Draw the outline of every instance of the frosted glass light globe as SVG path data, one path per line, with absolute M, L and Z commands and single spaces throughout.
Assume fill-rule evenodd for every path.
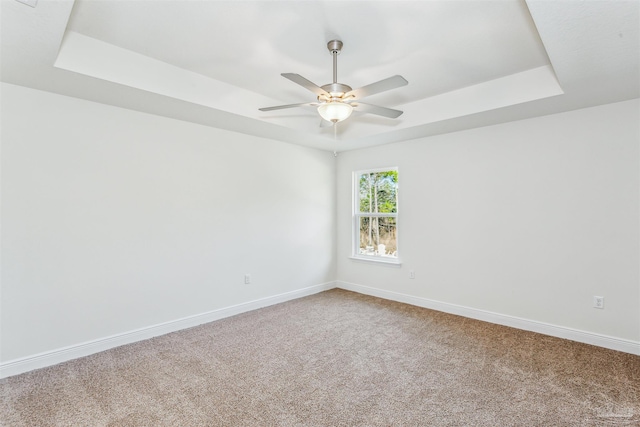
M 343 102 L 335 101 L 331 102 L 325 103 L 318 106 L 318 112 L 323 119 L 336 123 L 346 119 L 350 116 L 354 108 L 349 104 Z

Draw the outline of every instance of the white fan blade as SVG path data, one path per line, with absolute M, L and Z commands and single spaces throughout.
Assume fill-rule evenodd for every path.
M 259 108 L 260 111 L 270 111 L 284 109 L 297 107 L 312 106 L 316 106 L 320 104 L 316 103 L 300 103 L 298 104 L 293 104 L 277 106 L 269 107 Z
M 348 92 L 344 96 L 344 98 L 352 97 L 355 99 L 361 98 L 393 89 L 407 85 L 408 83 L 406 79 L 399 75 L 397 75 L 388 78 L 362 87 Z
M 355 102 L 350 105 L 354 106 L 355 110 L 361 112 L 374 114 L 390 118 L 396 118 L 403 114 L 403 111 L 378 106 L 359 102 Z
M 323 89 L 312 82 L 303 77 L 298 74 L 290 73 L 282 73 L 281 75 L 286 78 L 300 85 L 319 96 L 329 96 L 329 94 Z

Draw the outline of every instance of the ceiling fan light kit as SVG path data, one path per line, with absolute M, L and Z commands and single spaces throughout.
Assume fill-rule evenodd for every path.
M 317 110 L 320 116 L 325 120 L 335 123 L 342 121 L 348 118 L 351 114 L 354 108 L 349 104 L 345 102 L 337 101 L 330 101 L 332 102 L 323 103 L 318 106 Z
M 327 47 L 333 57 L 333 83 L 319 86 L 297 74 L 291 73 L 283 73 L 282 76 L 302 86 L 317 95 L 317 102 L 293 104 L 271 107 L 260 108 L 259 111 L 267 111 L 306 106 L 316 106 L 319 114 L 323 119 L 335 124 L 349 118 L 354 109 L 390 118 L 398 118 L 403 112 L 398 110 L 357 102 L 358 99 L 392 89 L 407 85 L 409 83 L 401 76 L 397 75 L 354 90 L 350 86 L 337 82 L 337 57 L 343 46 L 343 42 L 339 40 L 332 40 L 328 42 Z

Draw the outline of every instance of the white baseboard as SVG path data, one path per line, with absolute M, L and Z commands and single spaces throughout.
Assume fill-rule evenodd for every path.
M 299 298 L 335 288 L 335 287 L 377 297 L 493 323 L 607 348 L 640 356 L 640 342 L 611 337 L 516 317 L 428 299 L 341 281 L 317 285 L 227 307 L 103 338 L 18 359 L 0 363 L 0 379 L 37 369 L 42 368 L 128 344 L 188 328 L 276 304 Z
M 53 365 L 113 348 L 188 328 L 268 306 L 299 298 L 335 288 L 335 282 L 326 283 L 292 291 L 215 310 L 115 335 L 30 356 L 23 358 L 0 363 L 0 379 L 37 369 Z
M 343 289 L 359 293 L 439 311 L 510 327 L 593 345 L 628 353 L 640 356 L 640 342 L 622 339 L 540 322 L 487 311 L 467 307 L 404 294 L 341 281 L 337 281 L 337 287 Z

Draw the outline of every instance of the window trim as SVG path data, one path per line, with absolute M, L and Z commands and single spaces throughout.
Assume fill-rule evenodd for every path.
M 400 200 L 399 196 L 396 208 L 396 213 L 361 213 L 359 210 L 360 204 L 359 179 L 360 175 L 367 173 L 372 173 L 394 171 L 398 173 L 398 177 L 400 176 L 399 168 L 396 166 L 392 167 L 388 167 L 358 170 L 352 173 L 352 222 L 351 226 L 352 242 L 351 255 L 349 258 L 355 261 L 363 261 L 378 264 L 382 264 L 401 265 L 399 245 L 400 227 Z M 360 217 L 392 217 L 396 218 L 396 257 L 371 256 L 361 255 L 359 252 L 359 241 L 360 237 L 359 228 L 359 223 Z M 395 189 L 400 190 L 399 178 Z

